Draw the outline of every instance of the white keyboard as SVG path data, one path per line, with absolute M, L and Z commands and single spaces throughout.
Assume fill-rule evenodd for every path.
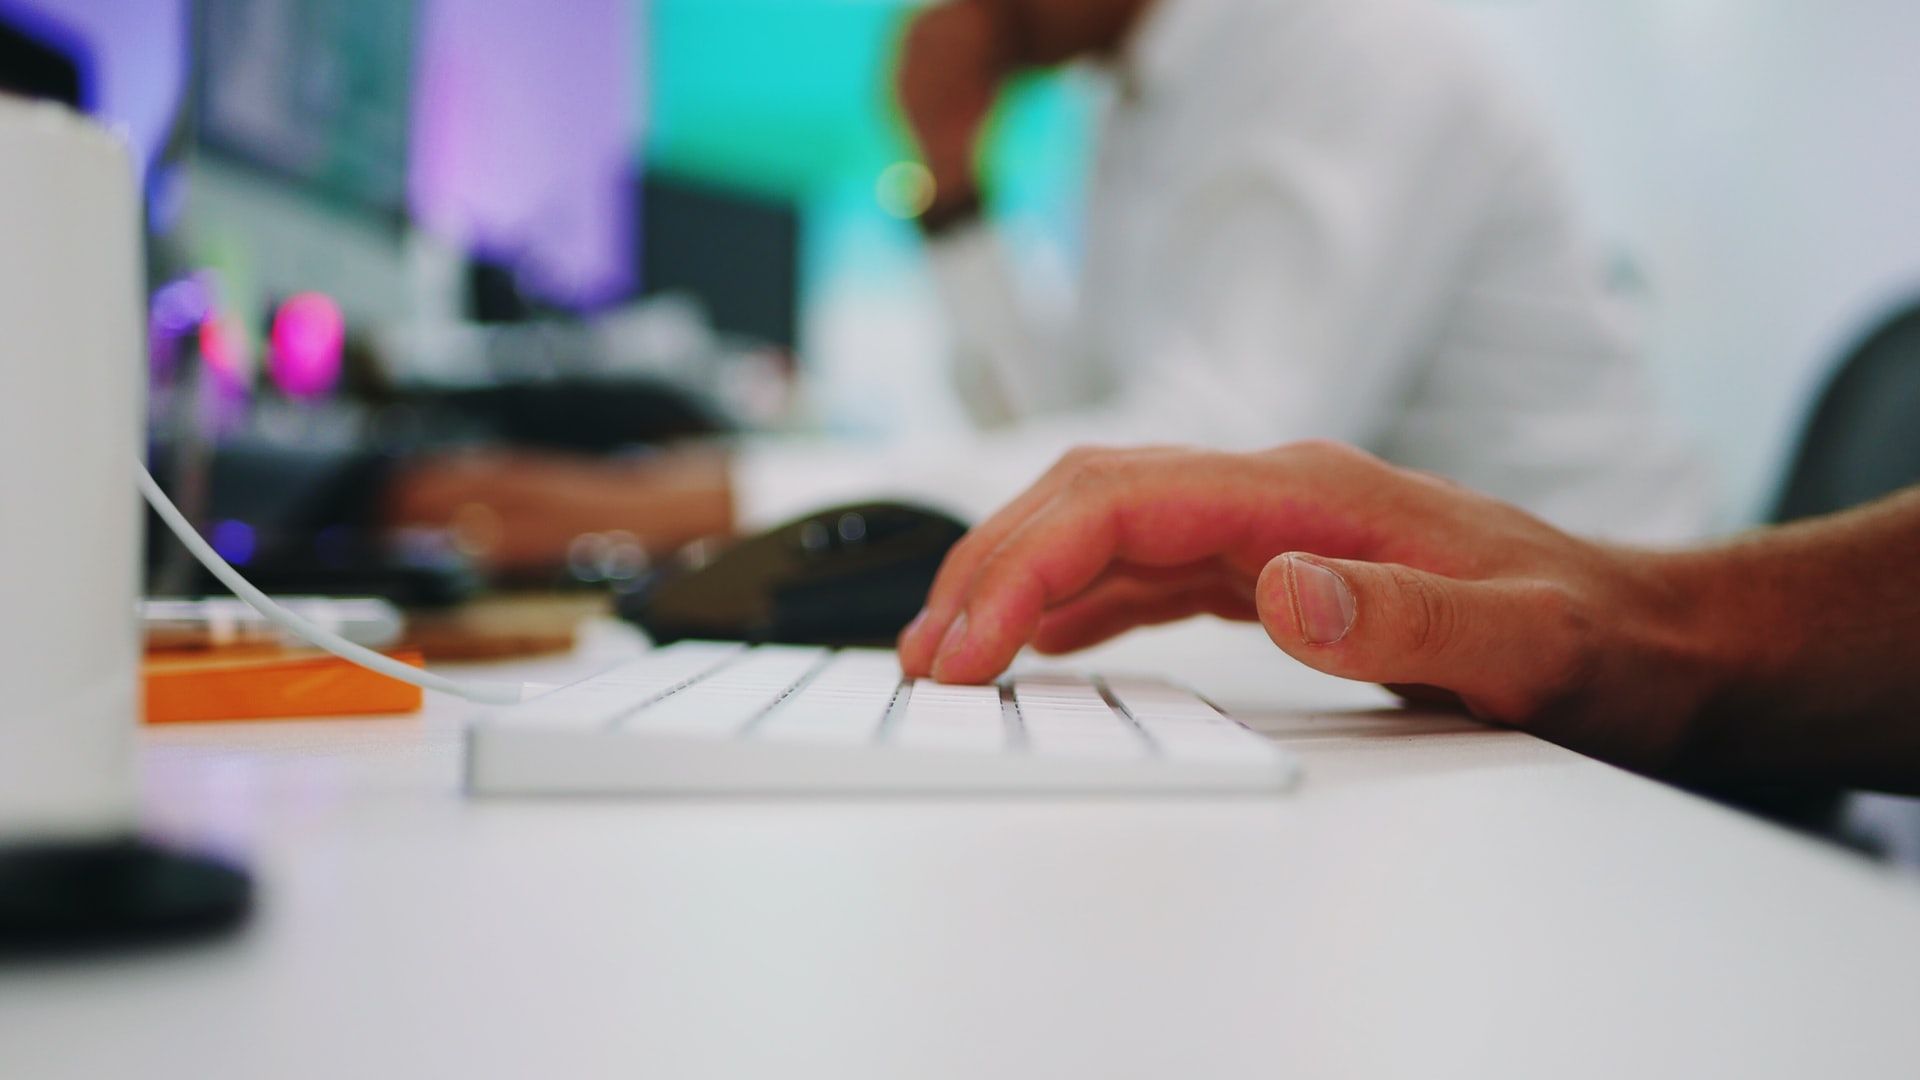
M 498 710 L 473 724 L 468 739 L 468 790 L 480 795 L 601 795 L 765 793 L 1099 792 L 1269 792 L 1285 789 L 1298 773 L 1293 757 L 1183 688 L 1140 678 L 1017 677 L 1000 686 L 954 686 L 901 679 L 896 654 L 886 651 L 682 642 L 519 706 Z

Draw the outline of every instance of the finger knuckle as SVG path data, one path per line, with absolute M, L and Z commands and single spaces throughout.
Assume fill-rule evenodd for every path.
M 1080 444 L 1072 447 L 1063 454 L 1059 463 L 1061 467 L 1070 471 L 1079 471 L 1115 456 L 1116 452 L 1114 448 L 1096 444 Z
M 1130 466 L 1130 458 L 1125 452 L 1103 447 L 1081 447 L 1069 452 L 1070 464 L 1068 482 L 1075 490 L 1084 492 L 1106 487 L 1126 473 Z
M 967 532 L 944 555 L 929 591 L 929 603 L 950 598 L 970 581 L 976 568 L 986 555 L 985 543 L 976 532 Z
M 1329 438 L 1313 438 L 1285 444 L 1275 449 L 1273 453 L 1308 467 L 1319 468 L 1344 466 L 1360 460 L 1371 460 L 1370 456 L 1348 444 Z
M 1439 472 L 1422 469 L 1402 468 L 1405 474 L 1422 482 L 1432 487 L 1443 489 L 1449 492 L 1463 492 L 1469 490 L 1453 479 Z
M 1076 475 L 1090 456 L 1095 452 L 1093 448 L 1085 446 L 1074 446 L 1063 453 L 1048 470 L 1047 479 L 1060 483 L 1068 482 Z
M 1047 590 L 1046 582 L 1031 561 L 1004 550 L 996 550 L 983 561 L 974 579 L 968 608 L 991 608 L 1004 618 L 1016 624 L 1024 620 L 1036 619 L 1045 605 Z
M 1313 438 L 1298 441 L 1292 444 L 1296 451 L 1303 456 L 1334 459 L 1346 459 L 1354 454 L 1353 448 L 1348 444 L 1329 438 Z
M 1452 595 L 1440 589 L 1425 575 L 1403 566 L 1391 566 L 1389 572 L 1404 610 L 1403 636 L 1408 649 L 1418 655 L 1434 655 L 1446 651 L 1457 640 L 1459 613 Z

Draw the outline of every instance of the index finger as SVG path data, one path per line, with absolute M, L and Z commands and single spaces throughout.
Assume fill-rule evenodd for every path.
M 1246 556 L 1254 520 L 1274 506 L 1271 467 L 1257 456 L 1187 451 L 1084 454 L 1050 488 L 1043 503 L 1003 523 L 995 536 L 984 536 L 954 565 L 943 568 L 929 620 L 939 616 L 949 627 L 939 639 L 925 626 L 920 641 L 939 640 L 929 670 L 942 681 L 979 682 L 996 676 L 1032 637 L 1047 610 L 1078 595 L 1117 562 L 1152 568 L 1186 566 L 1225 555 Z
M 978 566 L 1037 511 L 1053 498 L 1083 460 L 1097 454 L 1113 452 L 1090 448 L 1076 448 L 1068 452 L 1026 490 L 1006 506 L 967 532 L 945 556 L 922 612 L 902 633 L 897 645 L 904 674 L 918 678 L 930 674 L 935 655 L 957 614 Z

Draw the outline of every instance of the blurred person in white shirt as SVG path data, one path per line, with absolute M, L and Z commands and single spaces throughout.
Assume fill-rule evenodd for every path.
M 1243 451 L 1306 438 L 1331 438 L 1512 502 L 1573 533 L 1657 544 L 1696 537 L 1712 518 L 1713 494 L 1700 464 L 1661 421 L 1642 381 L 1634 340 L 1605 287 L 1546 130 L 1458 14 L 1436 0 L 944 0 L 916 14 L 903 41 L 896 79 L 902 106 L 934 182 L 926 249 L 953 327 L 955 376 L 977 434 L 876 449 L 778 440 L 741 447 L 699 475 L 726 496 L 691 500 L 711 521 L 663 520 L 639 489 L 608 496 L 609 527 L 676 528 L 686 536 L 764 525 L 841 500 L 909 497 L 979 519 L 1015 495 L 1072 444 L 1172 443 Z M 1114 83 L 1088 196 L 1084 266 L 1074 319 L 1064 328 L 1042 326 L 1024 306 L 989 218 L 975 161 L 984 121 L 1010 77 L 1077 60 L 1105 69 Z M 466 497 L 423 484 L 419 518 Z M 556 540 L 573 528 L 564 514 L 549 521 Z

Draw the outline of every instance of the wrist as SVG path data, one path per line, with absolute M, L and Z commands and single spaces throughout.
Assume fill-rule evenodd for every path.
M 937 181 L 934 199 L 915 220 L 922 233 L 928 237 L 938 237 L 980 220 L 984 213 L 984 199 L 977 184 L 970 182 L 946 184 Z
M 1768 726 L 1767 717 L 1787 709 L 1798 692 L 1786 679 L 1796 666 L 1794 657 L 1803 651 L 1799 620 L 1778 609 L 1778 594 L 1739 550 L 1721 547 L 1647 556 L 1670 600 L 1671 631 L 1664 635 L 1669 655 L 1693 673 L 1693 699 L 1686 711 L 1684 736 L 1676 746 L 1671 772 L 1706 777 L 1739 773 L 1749 768 L 1754 732 Z

